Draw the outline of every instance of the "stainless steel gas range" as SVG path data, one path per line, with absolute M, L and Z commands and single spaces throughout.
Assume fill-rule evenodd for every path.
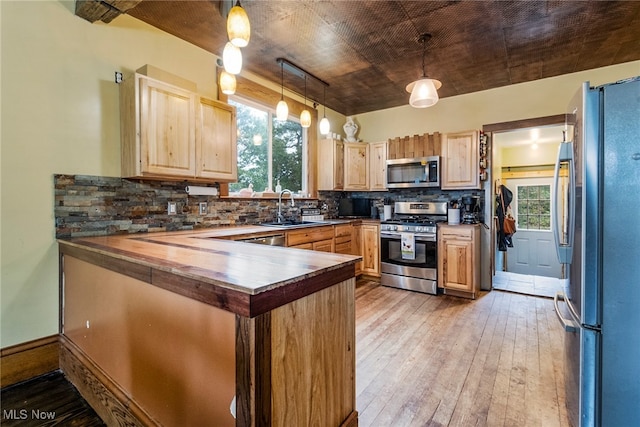
M 446 221 L 447 215 L 447 202 L 396 202 L 394 206 L 394 214 L 392 219 L 381 223 L 381 285 L 437 295 L 437 242 L 436 223 Z

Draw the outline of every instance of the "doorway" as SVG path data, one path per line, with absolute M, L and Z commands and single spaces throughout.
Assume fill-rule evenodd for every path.
M 552 229 L 553 225 L 551 207 L 554 168 L 558 145 L 562 140 L 562 132 L 564 128 L 564 115 L 548 118 L 534 119 L 530 123 L 514 122 L 512 128 L 507 124 L 502 124 L 504 128 L 492 130 L 492 162 L 491 175 L 494 182 L 492 200 L 494 213 L 496 208 L 495 201 L 497 189 L 502 185 L 506 186 L 512 193 L 511 211 L 516 220 L 517 231 L 512 237 L 512 245 L 505 251 L 499 251 L 495 241 L 497 237 L 497 224 L 494 220 L 492 234 L 494 241 L 494 274 L 492 280 L 492 288 L 540 296 L 553 297 L 557 291 L 562 289 L 563 268 L 557 259 Z M 551 123 L 539 123 L 549 118 Z

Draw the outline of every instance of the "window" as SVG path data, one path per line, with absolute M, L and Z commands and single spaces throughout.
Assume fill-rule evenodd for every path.
M 306 169 L 307 134 L 306 129 L 302 128 L 299 121 L 290 119 L 284 122 L 278 121 L 275 117 L 275 111 L 256 103 L 237 97 L 229 98 L 229 103 L 237 108 L 238 182 L 229 185 L 230 192 L 236 192 L 251 185 L 254 191 L 259 192 L 269 189 L 275 191 L 276 183 L 280 183 L 282 189 L 288 189 L 294 192 L 307 192 Z
M 517 225 L 518 229 L 538 230 L 551 230 L 551 185 L 517 185 L 516 203 L 517 209 Z

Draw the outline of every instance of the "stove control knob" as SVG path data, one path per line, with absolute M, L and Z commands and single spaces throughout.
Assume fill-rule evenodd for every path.
M 389 227 L 391 227 L 391 230 L 396 231 L 398 230 L 398 226 L 397 225 L 393 225 Z
M 421 226 L 417 226 L 415 229 L 416 232 L 421 232 L 423 231 L 423 227 Z

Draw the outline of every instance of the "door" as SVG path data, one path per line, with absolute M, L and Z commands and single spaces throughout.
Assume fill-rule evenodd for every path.
M 525 179 L 510 179 L 507 186 L 513 189 L 514 198 L 511 204 L 511 208 L 517 224 L 517 233 L 513 235 L 513 248 L 509 248 L 507 256 L 507 271 L 520 274 L 558 278 L 562 278 L 562 268 L 557 258 L 551 220 L 552 216 L 551 208 L 552 192 L 552 178 L 529 178 Z

